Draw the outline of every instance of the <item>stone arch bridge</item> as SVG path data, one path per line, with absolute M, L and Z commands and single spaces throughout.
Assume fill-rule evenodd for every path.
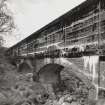
M 29 72 L 33 72 L 35 76 L 36 76 L 37 75 L 39 76 L 40 82 L 48 84 L 51 83 L 49 84 L 57 83 L 59 80 L 61 74 L 60 74 L 64 69 L 68 74 L 71 73 L 72 73 L 82 81 L 87 87 L 91 89 L 91 88 L 95 88 L 95 83 L 94 85 L 95 81 L 97 85 L 97 78 L 96 76 L 94 83 L 93 80 L 93 76 L 92 71 L 91 73 L 89 69 L 87 70 L 85 70 L 84 63 L 84 59 L 83 57 L 79 58 L 62 58 L 64 57 L 58 58 L 50 58 L 40 59 L 36 59 L 33 57 L 18 57 L 20 58 L 16 58 L 15 63 L 17 67 L 20 72 L 25 71 Z M 96 97 L 96 93 L 97 95 L 96 91 L 93 93 L 92 94 L 93 91 L 91 92 L 92 96 L 93 99 L 93 95 L 95 99 Z M 36 81 L 36 77 L 35 78 L 35 82 Z

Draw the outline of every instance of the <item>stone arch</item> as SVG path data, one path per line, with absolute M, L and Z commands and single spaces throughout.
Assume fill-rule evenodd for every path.
M 49 90 L 53 91 L 57 91 L 53 89 L 57 87 L 56 86 L 57 85 L 54 85 L 54 84 L 59 83 L 59 84 L 58 84 L 60 87 L 62 87 L 62 85 L 59 85 L 60 84 L 59 82 L 59 79 L 61 79 L 61 75 L 60 73 L 65 70 L 66 71 L 72 75 L 70 76 L 74 75 L 77 79 L 81 81 L 81 83 L 82 83 L 87 87 L 89 94 L 89 98 L 96 99 L 97 94 L 93 84 L 92 83 L 86 76 L 79 72 L 76 72 L 78 71 L 73 69 L 77 69 L 75 67 L 71 66 L 72 67 L 65 66 L 65 64 L 63 65 L 60 63 L 61 64 L 57 63 L 51 63 L 44 65 L 39 71 L 38 73 L 37 73 L 39 77 L 39 82 L 41 81 L 42 84 L 46 86 L 44 87 L 48 89 L 49 86 L 50 88 Z M 55 87 L 54 87 L 52 86 L 55 86 Z M 50 93 L 52 93 L 51 91 Z
M 61 61 L 57 61 L 52 63 L 50 62 L 46 64 L 42 66 L 44 67 L 41 67 L 39 71 L 38 72 L 39 77 L 40 75 L 41 74 L 47 72 L 52 72 L 52 70 L 56 71 L 58 73 L 62 71 L 63 70 L 67 71 L 69 73 L 73 73 L 75 75 L 86 84 L 89 88 L 92 87 L 92 83 L 85 74 L 78 70 L 78 68 L 71 64 L 65 63 Z
M 38 76 L 38 81 L 42 83 L 41 84 L 45 87 L 47 92 L 51 94 L 52 93 L 56 94 L 59 89 L 61 90 L 65 90 L 62 88 L 60 87 L 62 87 L 61 78 L 61 72 L 66 68 L 62 65 L 53 63 L 51 63 L 44 65 L 39 71 L 37 74 Z
M 37 63 L 38 68 L 37 66 L 36 68 L 37 72 L 33 74 L 35 75 L 33 77 L 34 81 L 39 80 L 40 74 L 41 72 L 42 74 L 41 70 L 42 71 L 44 72 L 43 68 L 46 68 L 50 65 L 52 65 L 52 70 L 54 70 L 56 64 L 57 65 L 62 66 L 64 69 L 62 71 L 64 70 L 68 72 L 72 73 L 76 76 L 85 84 L 89 91 L 89 95 L 90 93 L 89 97 L 90 99 L 92 98 L 96 99 L 97 95 L 97 87 L 96 89 L 95 85 L 92 80 L 92 74 L 86 74 L 88 73 L 84 70 L 83 69 L 85 68 L 80 67 L 82 63 L 83 66 L 84 62 L 83 64 L 83 59 L 80 58 L 76 59 L 72 58 L 74 59 L 68 58 L 64 58 L 60 57 L 62 58 L 49 58 L 39 61 L 42 63 Z M 39 77 L 37 75 L 38 73 Z M 79 63 L 80 65 L 77 64 Z
M 18 71 L 19 72 L 27 72 L 25 73 L 33 72 L 33 67 L 31 61 L 27 59 L 23 59 L 25 60 L 21 60 L 23 61 L 19 63 L 21 64 L 18 64 L 18 69 L 17 67 Z
M 61 78 L 56 78 L 59 77 L 60 77 L 60 73 L 61 71 L 64 67 L 61 65 L 53 63 L 50 63 L 45 65 L 39 70 L 40 71 L 36 74 L 38 75 L 40 80 L 39 81 L 46 83 L 57 83 L 57 81 Z
M 58 74 L 62 71 L 64 70 L 68 72 L 68 73 L 72 73 L 83 82 L 86 86 L 87 88 L 88 86 L 89 92 L 89 98 L 94 98 L 95 99 L 97 94 L 96 91 L 95 87 L 94 86 L 94 85 L 90 79 L 89 81 L 89 77 L 81 70 L 75 65 L 70 62 L 67 62 L 70 60 L 65 61 L 67 60 L 64 58 L 55 59 L 57 58 L 53 59 L 53 62 L 48 62 L 50 63 L 45 64 L 39 69 L 38 74 L 39 78 L 44 72 L 45 74 L 45 71 L 50 73 L 52 73 L 53 70 L 55 70 Z M 45 75 L 46 79 L 48 76 L 49 75 Z M 51 76 L 49 77 L 53 77 L 55 76 Z M 52 67 L 49 67 L 50 65 Z M 47 71 L 46 71 L 47 69 L 49 70 Z M 56 81 L 55 79 L 54 82 Z M 47 68 L 51 68 L 49 69 Z M 43 80 L 42 78 L 41 80 Z M 91 90 L 92 88 L 92 92 Z M 59 78 L 59 75 L 58 76 Z

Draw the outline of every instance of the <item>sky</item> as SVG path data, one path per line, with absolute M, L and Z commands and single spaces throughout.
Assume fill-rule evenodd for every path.
M 11 11 L 13 16 L 16 27 L 16 30 L 10 35 L 6 35 L 4 36 L 5 42 L 5 46 L 9 47 L 17 43 L 23 39 L 30 35 L 34 32 L 41 28 L 58 17 L 62 15 L 71 9 L 78 5 L 84 1 L 86 0 L 8 0 L 8 7 Z

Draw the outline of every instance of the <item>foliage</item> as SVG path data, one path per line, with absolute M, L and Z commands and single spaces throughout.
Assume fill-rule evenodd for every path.
M 3 37 L 3 35 L 7 33 L 12 32 L 12 30 L 14 27 L 14 23 L 12 15 L 9 9 L 7 8 L 7 4 L 8 0 L 0 0 L 0 46 L 2 46 L 4 42 Z

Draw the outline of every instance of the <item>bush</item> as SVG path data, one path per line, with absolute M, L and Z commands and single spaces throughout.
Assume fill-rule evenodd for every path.
M 3 67 L 0 67 L 0 81 L 2 81 L 4 79 L 5 75 L 5 71 Z

